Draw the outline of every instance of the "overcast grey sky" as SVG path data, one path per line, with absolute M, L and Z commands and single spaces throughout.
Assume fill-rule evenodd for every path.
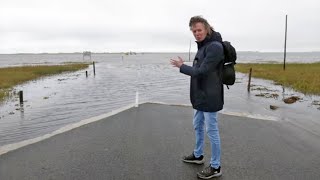
M 230 40 L 239 51 L 274 51 L 279 52 L 283 51 L 285 15 L 288 14 L 288 32 L 287 51 L 320 51 L 320 0 L 314 0 L 213 0 L 103 0 L 0 0 L 0 53 L 19 53 L 28 52 L 32 53 L 51 52 L 80 52 L 87 50 L 98 52 L 124 52 L 128 51 L 149 52 L 186 52 L 189 48 L 189 41 L 192 40 L 192 51 L 196 51 L 196 46 L 188 25 L 190 17 L 196 15 L 201 15 L 208 20 L 215 29 L 222 34 L 224 40 Z

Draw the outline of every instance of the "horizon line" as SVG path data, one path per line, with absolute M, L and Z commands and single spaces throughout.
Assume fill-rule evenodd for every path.
M 82 52 L 36 52 L 38 53 L 30 52 L 12 53 L 0 53 L 0 55 L 9 55 L 28 54 L 83 54 L 83 52 L 90 52 L 93 54 L 119 54 L 134 53 L 138 54 L 147 53 L 190 53 L 186 51 L 185 52 L 181 51 L 124 51 L 106 52 L 100 52 L 88 51 L 84 51 Z M 236 51 L 238 52 L 242 52 L 257 53 L 284 53 L 283 51 Z M 320 54 L 320 50 L 318 51 L 287 51 L 286 53 L 315 53 L 319 52 Z M 194 51 L 190 52 L 193 53 L 197 53 Z

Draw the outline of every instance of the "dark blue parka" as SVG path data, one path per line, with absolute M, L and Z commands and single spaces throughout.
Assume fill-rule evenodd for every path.
M 202 42 L 197 42 L 198 50 L 194 60 L 192 67 L 184 64 L 180 67 L 180 72 L 187 75 L 191 76 L 190 91 L 190 98 L 193 108 L 200 111 L 209 112 L 216 112 L 222 110 L 224 102 L 224 93 L 222 79 L 222 72 L 224 55 L 223 50 L 221 34 L 217 32 L 213 32 L 211 36 L 207 36 Z

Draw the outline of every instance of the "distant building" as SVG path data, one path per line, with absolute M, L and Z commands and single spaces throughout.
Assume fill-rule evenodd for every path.
M 83 54 L 83 59 L 84 61 L 86 57 L 89 57 L 89 60 L 91 60 L 91 52 L 89 51 L 84 51 Z

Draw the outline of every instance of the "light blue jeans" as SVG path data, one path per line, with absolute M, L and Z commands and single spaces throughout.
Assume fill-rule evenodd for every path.
M 193 123 L 195 132 L 196 142 L 195 148 L 194 151 L 194 155 L 195 157 L 199 157 L 204 154 L 203 150 L 204 146 L 204 127 L 206 127 L 206 131 L 211 143 L 211 158 L 210 163 L 211 167 L 216 168 L 220 167 L 220 150 L 221 152 L 220 140 L 218 124 L 217 119 L 217 112 L 204 112 L 196 110 L 194 110 L 194 114 Z

